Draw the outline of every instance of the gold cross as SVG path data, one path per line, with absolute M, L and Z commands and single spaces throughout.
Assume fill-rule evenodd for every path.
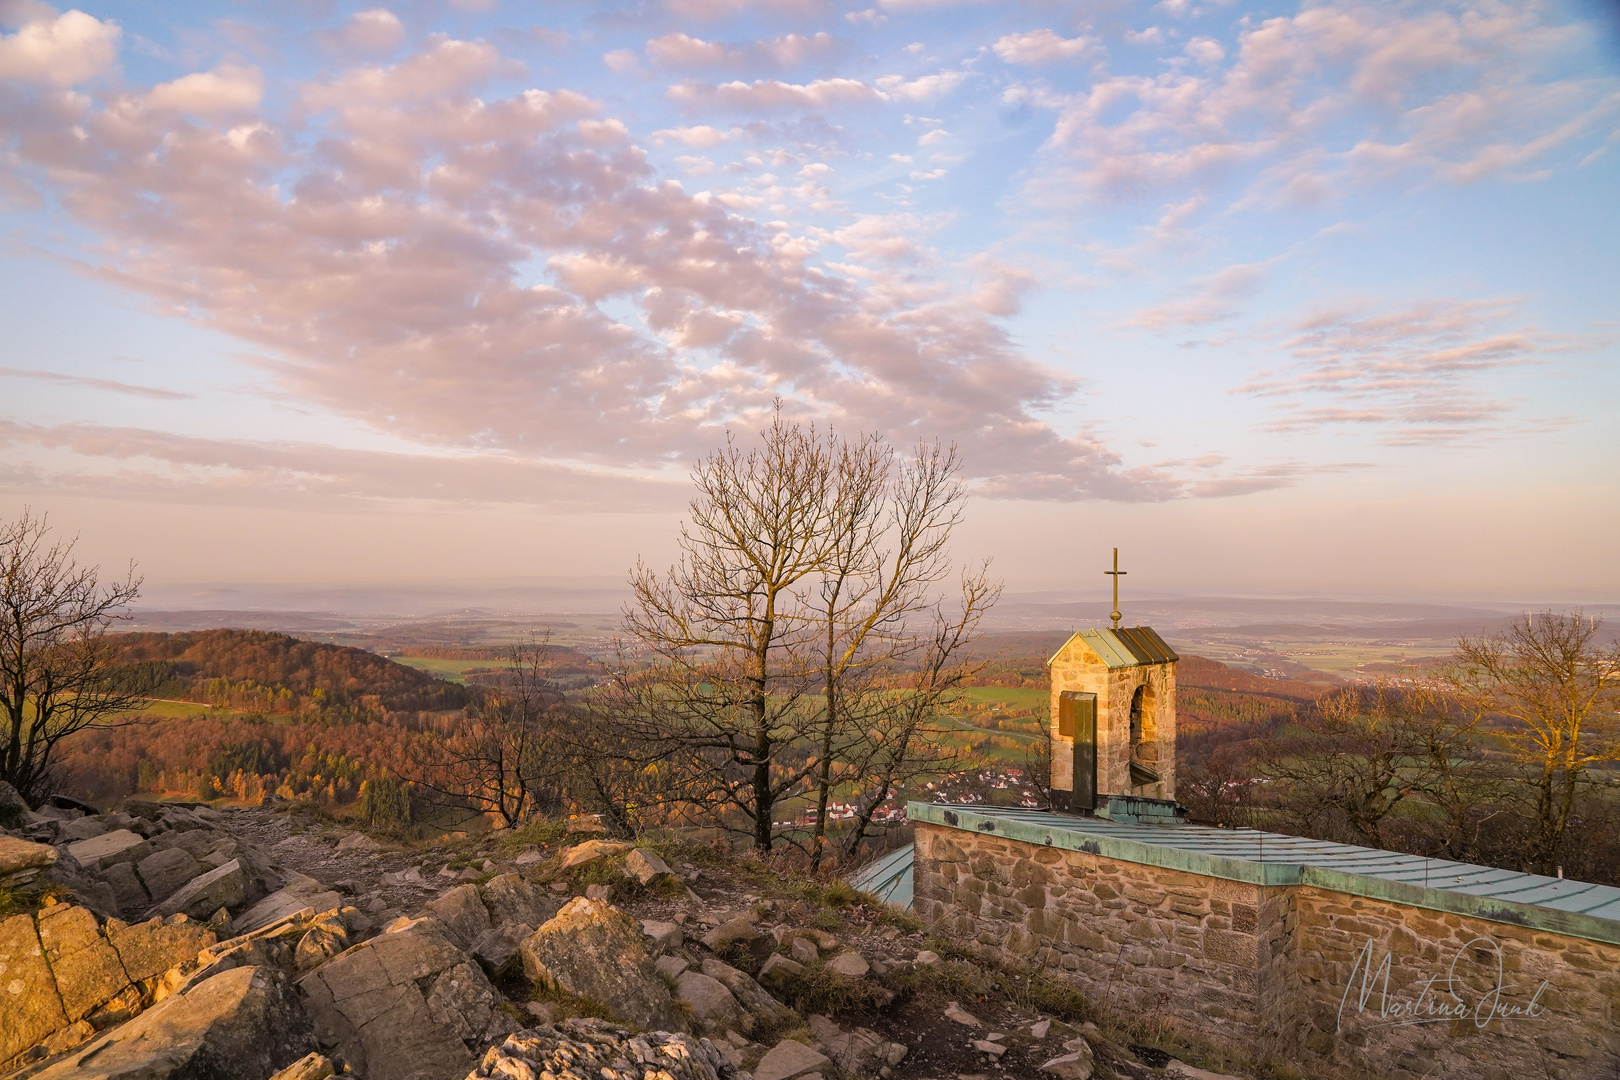
M 1115 629 L 1119 628 L 1121 614 L 1119 610 L 1119 583 L 1118 578 L 1129 572 L 1118 570 L 1118 548 L 1113 548 L 1113 560 L 1114 570 L 1104 571 L 1105 574 L 1113 576 L 1113 610 L 1110 616 Z

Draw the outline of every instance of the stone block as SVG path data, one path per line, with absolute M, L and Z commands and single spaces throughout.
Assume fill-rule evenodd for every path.
M 765 1054 L 753 1072 L 754 1080 L 792 1080 L 815 1072 L 832 1064 L 830 1058 L 795 1040 L 784 1039 Z
M 127 829 L 121 829 L 70 844 L 68 848 L 69 853 L 86 871 L 93 871 L 116 862 L 135 862 L 149 854 L 152 849 L 151 845 L 145 838 Z
M 60 904 L 39 913 L 38 929 L 62 1002 L 63 1011 L 70 1022 L 83 1019 L 124 992 L 131 983 L 117 953 L 102 935 L 93 914 L 85 908 Z
M 467 948 L 493 927 L 490 915 L 481 898 L 479 886 L 473 884 L 466 884 L 450 890 L 426 905 L 425 910 L 439 920 L 451 939 L 460 947 Z
M 194 878 L 155 908 L 156 914 L 163 916 L 183 914 L 196 918 L 205 919 L 221 908 L 229 909 L 242 903 L 247 897 L 248 879 L 239 860 L 232 860 L 224 865 Z
M 20 914 L 0 921 L 0 1062 L 4 1062 L 40 1042 L 69 1024 L 39 937 L 33 915 Z
M 193 958 L 203 950 L 217 943 L 218 937 L 205 926 L 182 915 L 176 915 L 166 920 L 157 918 L 131 926 L 111 919 L 106 925 L 107 938 L 117 952 L 130 981 L 141 982 L 161 974 L 178 964 Z
M 161 903 L 189 881 L 205 872 L 204 867 L 187 851 L 177 846 L 153 852 L 136 863 L 140 878 L 153 903 Z
M 706 1032 L 721 1033 L 729 1029 L 751 1030 L 752 1024 L 729 990 L 718 980 L 698 972 L 684 971 L 677 977 L 677 995 L 692 1009 L 692 1014 Z

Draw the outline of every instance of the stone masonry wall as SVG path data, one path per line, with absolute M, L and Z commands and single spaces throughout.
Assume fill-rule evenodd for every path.
M 1257 1040 L 1383 1077 L 1451 1077 L 1490 1080 L 1524 1077 L 1582 1080 L 1620 1076 L 1620 946 L 1302 886 L 1264 887 L 919 822 L 916 826 L 915 910 L 959 939 L 1064 973 L 1098 1001 L 1131 1011 L 1170 1017 L 1203 1035 L 1253 1045 Z M 1537 1015 L 1498 1017 L 1479 1027 L 1473 1011 L 1491 1002 Z M 1468 1011 L 1466 1017 L 1436 1016 L 1438 1006 Z M 1455 975 L 1456 998 L 1445 992 L 1447 975 Z M 1363 979 L 1368 940 L 1372 971 Z M 1378 968 L 1390 956 L 1387 983 Z M 1364 980 L 1373 989 L 1361 1000 Z

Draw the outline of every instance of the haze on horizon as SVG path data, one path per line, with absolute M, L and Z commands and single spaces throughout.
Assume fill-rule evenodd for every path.
M 0 2 L 0 516 L 42 510 L 105 567 L 136 560 L 155 590 L 197 582 L 426 584 L 536 577 L 621 579 L 634 560 L 669 561 L 690 463 L 735 429 L 748 437 L 779 396 L 794 416 L 849 430 L 958 441 L 974 493 L 956 553 L 991 558 L 1011 589 L 1102 596 L 1109 548 L 1117 545 L 1140 593 L 1590 600 L 1619 598 L 1620 296 L 1620 29 L 1611 4 L 1568 2 L 893 0 L 672 0 L 524 5 L 496 0 L 399 4 L 169 4 Z

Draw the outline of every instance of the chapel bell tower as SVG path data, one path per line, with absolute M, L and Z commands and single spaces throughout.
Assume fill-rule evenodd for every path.
M 1052 745 L 1051 786 L 1055 810 L 1085 813 L 1107 808 L 1109 795 L 1173 802 L 1175 795 L 1176 699 L 1175 667 L 1179 657 L 1150 627 L 1119 627 L 1117 549 L 1114 574 L 1115 601 L 1111 628 L 1077 630 L 1050 660 Z

